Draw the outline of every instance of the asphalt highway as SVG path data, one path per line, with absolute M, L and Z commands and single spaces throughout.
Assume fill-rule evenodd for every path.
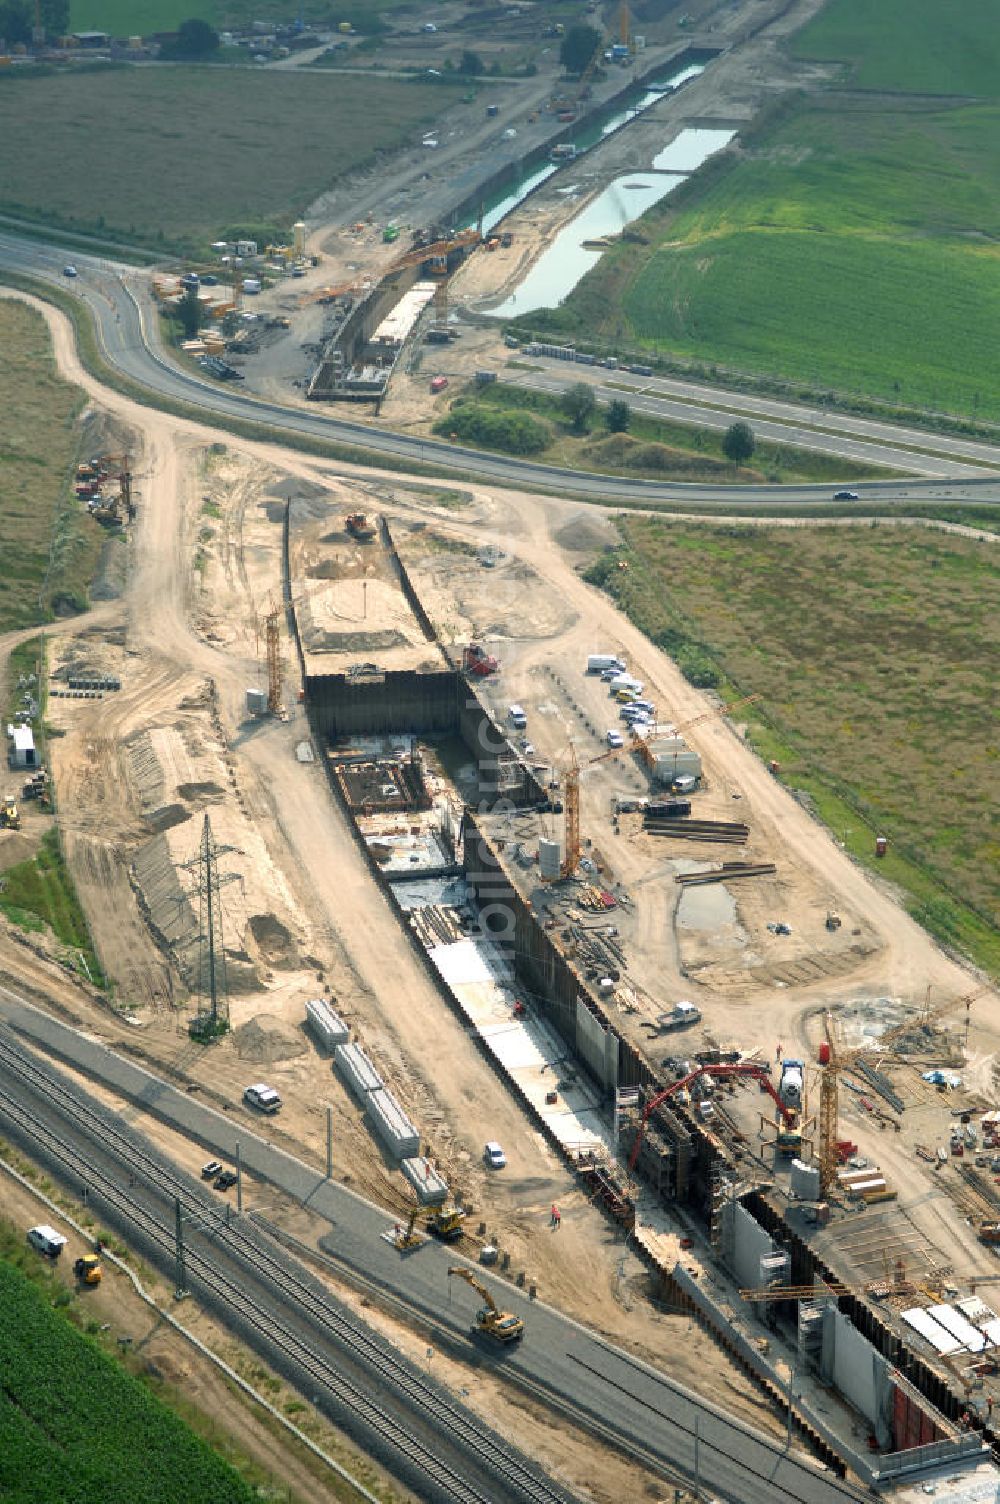
M 226 1115 L 0 988 L 0 1121 L 10 1124 L 7 1105 L 27 1102 L 42 1124 L 65 1136 L 68 1124 L 86 1165 L 98 1166 L 99 1154 L 115 1149 L 109 1134 L 88 1135 L 87 1125 L 48 1098 L 44 1104 L 20 1080 L 9 1053 L 19 1037 L 66 1061 L 184 1134 L 192 1144 L 189 1165 L 174 1166 L 118 1118 L 114 1133 L 132 1135 L 137 1208 L 144 1209 L 161 1173 L 144 1170 L 146 1155 L 192 1192 L 190 1178 L 209 1154 L 234 1162 L 238 1142 L 244 1170 L 277 1186 L 328 1221 L 332 1229 L 323 1246 L 449 1330 L 451 1342 L 464 1344 L 474 1362 L 502 1364 L 507 1380 L 532 1395 L 550 1394 L 557 1408 L 671 1480 L 684 1476 L 734 1504 L 855 1504 L 864 1496 L 809 1460 L 738 1421 L 653 1368 L 504 1281 L 478 1271 L 492 1286 L 498 1304 L 523 1316 L 527 1333 L 516 1349 L 484 1353 L 468 1329 L 477 1304 L 475 1294 L 446 1274 L 454 1253 L 431 1242 L 410 1255 L 400 1255 L 383 1236 L 394 1219 L 279 1146 L 280 1119 L 261 1121 L 239 1106 Z M 255 1285 L 257 1304 L 269 1302 L 274 1321 L 284 1321 L 291 1297 L 286 1291 L 279 1303 Z M 53 1068 L 34 1056 L 31 1066 L 59 1079 Z M 238 1279 L 249 1290 L 249 1277 L 244 1271 Z M 226 1279 L 237 1278 L 228 1264 Z
M 778 506 L 799 511 L 830 502 L 834 487 L 823 485 L 721 487 L 640 480 L 556 468 L 528 460 L 490 454 L 329 415 L 328 410 L 302 410 L 259 399 L 174 365 L 159 351 L 153 331 L 153 315 L 140 273 L 115 263 L 42 244 L 7 233 L 0 234 L 0 267 L 59 285 L 84 301 L 93 313 L 107 362 L 147 389 L 152 404 L 159 397 L 198 406 L 208 422 L 214 416 L 266 424 L 276 436 L 298 434 L 365 450 L 374 464 L 384 459 L 462 473 L 496 485 L 554 491 L 606 502 L 694 504 L 725 510 L 734 504 Z M 864 483 L 868 502 L 959 502 L 967 506 L 994 504 L 1000 499 L 1000 476 L 958 477 Z M 63 278 L 62 267 L 70 261 L 78 268 L 77 278 Z

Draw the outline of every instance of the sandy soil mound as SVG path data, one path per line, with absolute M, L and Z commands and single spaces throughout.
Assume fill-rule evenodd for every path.
M 305 1053 L 308 1047 L 304 1039 L 292 1030 L 282 1021 L 268 1015 L 260 1015 L 233 1031 L 232 1036 L 241 1059 L 263 1064 L 293 1058 Z

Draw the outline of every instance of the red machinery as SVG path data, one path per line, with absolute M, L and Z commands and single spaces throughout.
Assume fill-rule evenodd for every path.
M 629 1157 L 629 1170 L 634 1170 L 642 1144 L 646 1123 L 656 1109 L 677 1092 L 689 1086 L 696 1079 L 702 1076 L 725 1079 L 744 1078 L 756 1080 L 761 1089 L 770 1094 L 787 1128 L 794 1127 L 797 1121 L 797 1112 L 782 1101 L 765 1068 L 758 1064 L 738 1063 L 702 1065 L 684 1077 L 676 1081 L 653 1096 L 644 1109 L 636 1139 Z
M 496 657 L 488 654 L 480 645 L 473 643 L 463 649 L 462 662 L 463 671 L 477 676 L 484 677 L 498 671 L 500 666 L 499 661 Z

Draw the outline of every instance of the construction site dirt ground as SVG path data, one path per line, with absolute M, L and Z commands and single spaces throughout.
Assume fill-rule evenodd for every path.
M 604 690 L 582 674 L 588 652 L 623 650 L 665 716 L 679 724 L 703 714 L 711 702 L 578 575 L 581 565 L 609 534 L 601 509 L 473 487 L 465 504 L 441 507 L 392 476 L 379 481 L 265 446 L 218 444 L 213 430 L 159 415 L 101 391 L 79 368 L 64 319 L 47 309 L 60 367 L 137 435 L 139 508 L 125 600 L 59 634 L 58 652 L 122 670 L 123 689 L 99 702 L 52 702 L 55 778 L 69 859 L 100 955 L 141 1028 L 112 1015 L 22 945 L 5 945 L 5 967 L 16 988 L 35 981 L 53 1001 L 63 996 L 88 1030 L 188 1080 L 208 1098 L 234 1109 L 248 1079 L 270 1076 L 287 1103 L 279 1125 L 281 1139 L 322 1163 L 326 1102 L 334 1106 L 338 1154 L 357 1188 L 395 1207 L 400 1190 L 325 1061 L 302 1033 L 303 1001 L 321 990 L 331 994 L 417 1122 L 444 1170 L 548 1300 L 642 1350 L 696 1389 L 732 1385 L 732 1405 L 762 1423 L 759 1399 L 710 1346 L 663 1340 L 638 1264 L 626 1264 L 631 1312 L 617 1296 L 619 1243 L 496 1078 L 422 972 L 332 801 L 319 764 L 298 762 L 295 748 L 309 737 L 287 649 L 289 720 L 246 721 L 245 690 L 260 681 L 257 641 L 262 605 L 281 585 L 279 486 L 291 481 L 309 500 L 373 511 L 371 486 L 378 483 L 380 512 L 429 525 L 399 539 L 429 611 L 454 641 L 481 633 L 503 662 L 495 703 L 522 700 L 539 754 L 560 763 L 570 736 L 595 751 L 606 729 Z M 611 834 L 608 801 L 622 774 L 605 762 L 583 777 L 583 828 L 627 890 L 651 874 L 651 901 L 628 946 L 639 981 L 666 1004 L 692 991 L 692 966 L 700 967 L 699 1001 L 713 1035 L 771 1055 L 777 1039 L 806 1053 L 816 1038 L 810 1015 L 849 996 L 892 997 L 919 1008 L 932 985 L 935 997 L 962 997 L 974 983 L 904 913 L 893 895 L 856 867 L 719 719 L 708 719 L 690 735 L 707 769 L 706 810 L 736 809 L 751 828 L 754 853 L 777 861 L 777 882 L 737 901 L 738 928 L 714 957 L 710 929 L 676 947 L 664 916 L 672 884 L 648 838 Z M 168 843 L 171 866 L 194 855 L 206 810 L 221 843 L 236 847 L 223 866 L 243 878 L 226 886 L 225 909 L 240 986 L 232 994 L 234 1033 L 208 1052 L 191 1044 L 178 1004 L 188 992 L 175 961 L 154 939 L 128 874 L 136 852 L 153 838 Z M 931 1176 L 911 1155 L 898 1161 L 901 1208 L 946 1261 L 951 1233 L 928 1189 Z M 991 1005 L 973 1009 L 970 1048 L 984 1082 L 997 1049 Z M 500 1138 L 511 1162 L 507 1174 L 488 1178 L 479 1166 L 485 1139 Z M 812 957 L 836 959 L 836 970 L 795 981 L 778 973 Z M 764 928 L 768 917 L 787 919 L 793 934 L 780 940 Z M 506 556 L 486 570 L 478 557 L 487 544 Z M 844 918 L 835 936 L 820 921 L 830 907 Z M 557 1238 L 547 1224 L 553 1199 L 564 1213 Z M 993 1257 L 977 1246 L 966 1251 L 987 1269 Z M 877 1133 L 872 1158 L 888 1157 Z

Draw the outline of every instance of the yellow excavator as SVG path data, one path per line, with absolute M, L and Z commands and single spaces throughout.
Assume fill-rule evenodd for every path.
M 504 1345 L 515 1342 L 523 1336 L 524 1321 L 515 1314 L 503 1311 L 498 1308 L 490 1292 L 475 1276 L 470 1269 L 463 1266 L 453 1266 L 448 1269 L 449 1277 L 456 1276 L 464 1280 L 478 1293 L 485 1303 L 475 1316 L 475 1329 L 492 1340 Z
M 394 1229 L 393 1245 L 401 1251 L 408 1251 L 421 1245 L 425 1239 L 417 1227 L 418 1220 L 423 1219 L 423 1226 L 427 1232 L 444 1241 L 452 1241 L 461 1236 L 466 1213 L 460 1206 L 450 1203 L 424 1212 L 418 1206 L 411 1209 L 407 1224 L 397 1223 Z
M 6 828 L 16 830 L 20 828 L 20 817 L 16 801 L 13 796 L 5 796 L 0 807 L 0 828 Z

